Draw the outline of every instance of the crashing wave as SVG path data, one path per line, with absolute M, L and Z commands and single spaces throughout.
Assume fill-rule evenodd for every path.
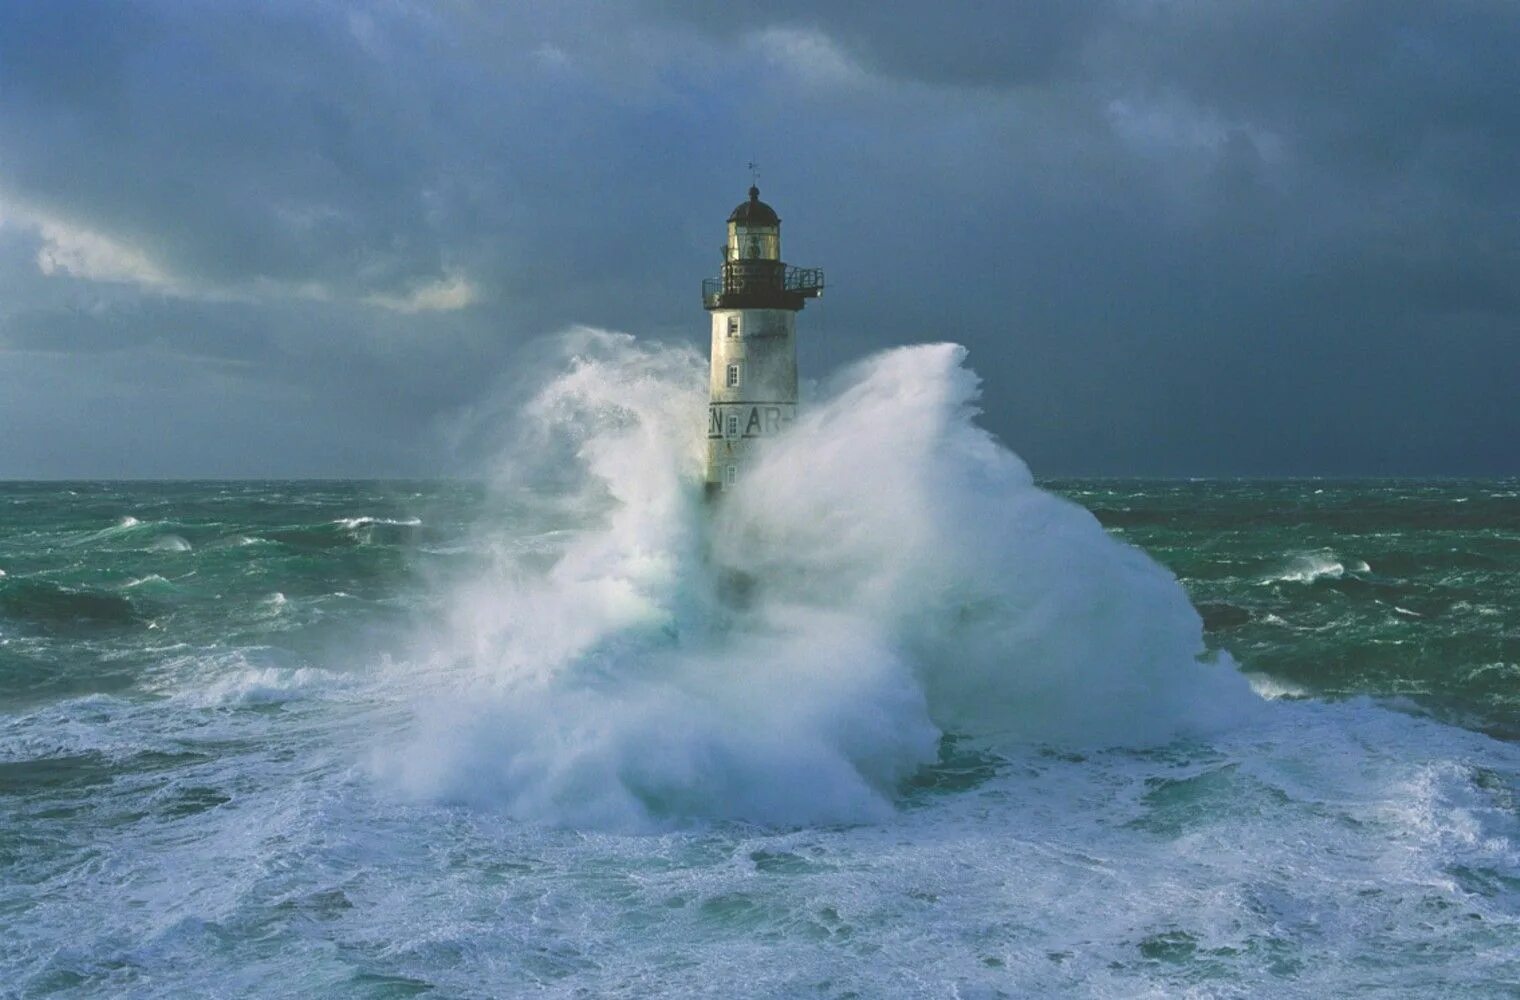
M 551 514 L 594 525 L 565 537 L 547 569 L 502 541 L 482 545 L 499 559 L 493 571 L 460 592 L 435 665 L 443 695 L 421 709 L 415 743 L 378 759 L 381 771 L 414 795 L 491 804 L 522 818 L 574 825 L 640 827 L 704 816 L 786 824 L 874 820 L 889 815 L 902 782 L 935 759 L 946 732 L 1000 746 L 1034 743 L 1093 746 L 1149 744 L 1229 726 L 1261 704 L 1227 657 L 1206 661 L 1200 620 L 1174 576 L 1138 550 L 1112 538 L 1087 510 L 1035 487 L 1024 463 L 973 422 L 979 383 L 956 344 L 936 344 L 882 352 L 839 375 L 714 510 L 700 502 L 701 414 L 707 362 L 686 348 L 645 346 L 625 336 L 580 330 L 564 367 L 523 408 L 501 481 L 513 497 L 553 480 Z M 749 583 L 743 604 L 722 600 L 725 579 Z M 522 514 L 497 533 L 522 533 Z

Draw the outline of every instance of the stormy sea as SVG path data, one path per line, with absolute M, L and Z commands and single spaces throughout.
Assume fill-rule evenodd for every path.
M 693 351 L 581 330 L 533 378 L 476 414 L 493 456 L 473 478 L 420 482 L 64 482 L 0 484 L 0 993 L 8 996 L 633 997 L 1514 997 L 1520 970 L 1520 481 L 1246 481 L 1044 480 L 975 422 L 981 383 L 961 348 L 930 344 L 880 353 L 809 389 L 799 420 L 716 506 L 700 495 L 707 361 Z

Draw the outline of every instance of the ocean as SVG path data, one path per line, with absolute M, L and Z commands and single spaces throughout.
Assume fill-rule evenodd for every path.
M 494 458 L 475 480 L 410 482 L 61 482 L 0 484 L 0 988 L 3 996 L 638 997 L 1139 997 L 1516 996 L 1520 966 L 1520 480 L 1038 480 L 974 422 L 979 381 L 948 344 L 887 352 L 820 385 L 790 438 L 715 508 L 697 490 L 703 358 L 607 335 L 578 343 L 513 411 Z

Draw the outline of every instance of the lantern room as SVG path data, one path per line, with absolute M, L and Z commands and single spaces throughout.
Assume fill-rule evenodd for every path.
M 781 260 L 779 231 L 780 219 L 772 208 L 760 200 L 758 187 L 750 186 L 749 199 L 735 208 L 728 219 L 728 238 L 725 250 L 725 261 L 752 260 L 777 261 Z
M 780 220 L 774 209 L 760 200 L 758 187 L 750 186 L 748 199 L 733 210 L 727 221 L 727 241 L 723 248 L 723 263 L 720 277 L 703 281 L 704 306 L 709 309 L 772 309 L 801 310 L 805 299 L 817 297 L 824 287 L 822 270 L 788 267 L 781 259 Z

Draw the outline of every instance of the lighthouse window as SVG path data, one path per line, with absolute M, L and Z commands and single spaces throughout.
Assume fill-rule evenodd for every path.
M 737 472 L 737 466 L 733 465 L 728 465 L 725 470 L 724 477 L 724 481 L 725 487 L 731 487 L 736 484 Z
M 727 418 L 727 435 L 730 437 L 737 437 L 739 433 L 738 422 L 738 418 L 737 414 L 730 414 Z
M 740 322 L 738 317 L 729 317 L 728 322 L 727 330 L 729 337 L 738 336 L 740 332 Z
M 726 374 L 726 388 L 737 388 L 741 385 L 740 364 L 728 364 Z

